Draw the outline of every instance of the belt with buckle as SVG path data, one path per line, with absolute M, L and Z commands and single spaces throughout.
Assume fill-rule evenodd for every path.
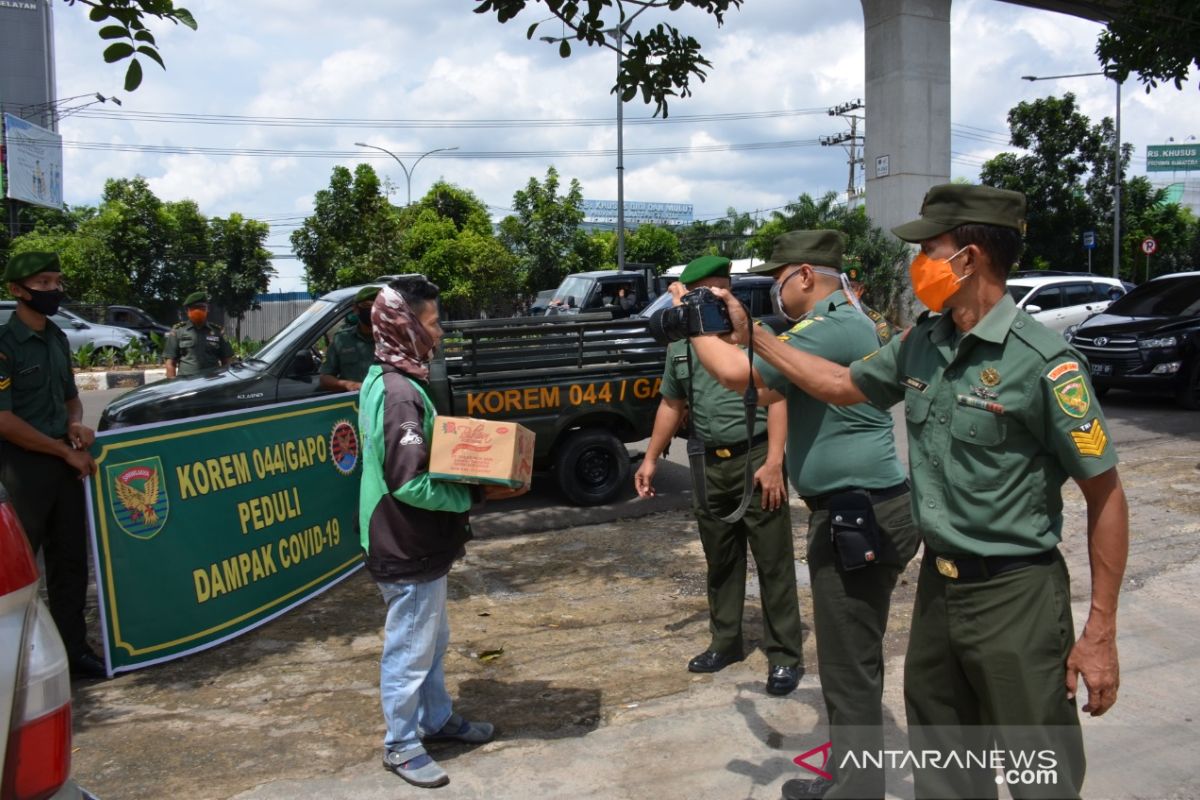
M 866 494 L 873 505 L 898 497 L 910 490 L 909 484 L 907 480 L 888 488 L 876 489 L 846 488 L 820 495 L 801 497 L 811 512 L 821 511 L 826 509 L 831 498 L 836 495 L 847 492 L 860 491 Z
M 1051 549 L 1038 554 L 1018 556 L 949 556 L 939 555 L 927 546 L 925 560 L 933 565 L 938 573 L 947 579 L 961 581 L 977 581 L 986 580 L 1025 567 L 1052 563 L 1058 555 L 1057 549 Z
M 753 437 L 748 447 L 745 441 L 735 444 L 715 446 L 706 446 L 705 453 L 708 456 L 720 459 L 727 459 L 745 454 L 748 450 L 758 446 L 768 441 L 768 436 L 765 431 Z

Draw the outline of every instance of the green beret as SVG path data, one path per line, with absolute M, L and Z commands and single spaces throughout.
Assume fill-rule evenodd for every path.
M 925 195 L 919 219 L 894 227 L 891 231 L 899 238 L 907 242 L 917 243 L 936 237 L 965 224 L 983 224 L 1011 228 L 1024 235 L 1025 229 L 1026 197 L 1022 193 L 988 186 L 950 183 L 933 186 Z
M 373 300 L 378 294 L 381 287 L 377 286 L 365 286 L 358 291 L 355 296 L 353 301 L 356 305 L 364 301 Z
M 788 264 L 807 264 L 811 266 L 831 267 L 840 271 L 843 265 L 843 254 L 845 243 L 845 237 L 841 232 L 833 230 L 799 230 L 785 233 L 776 238 L 768 261 L 750 268 L 748 272 L 756 274 L 770 273 Z
M 729 277 L 731 265 L 730 259 L 713 255 L 706 255 L 689 262 L 678 279 L 686 285 L 710 277 Z
M 184 301 L 184 307 L 202 303 L 208 303 L 209 299 L 207 293 L 203 291 L 196 291 L 187 296 Z
M 9 260 L 5 274 L 5 280 L 9 282 L 17 282 L 33 275 L 44 272 L 61 272 L 61 267 L 58 255 L 54 253 L 40 252 L 26 252 L 11 256 Z

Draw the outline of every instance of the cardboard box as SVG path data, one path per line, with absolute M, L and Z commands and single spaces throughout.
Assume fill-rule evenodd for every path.
M 434 431 L 430 451 L 429 474 L 434 479 L 463 483 L 506 486 L 513 489 L 531 484 L 535 434 L 520 424 L 502 421 L 494 421 L 438 415 L 434 421 Z

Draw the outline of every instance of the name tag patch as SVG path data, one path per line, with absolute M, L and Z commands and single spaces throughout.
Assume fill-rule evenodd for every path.
M 928 387 L 928 383 L 911 376 L 907 376 L 901 381 L 903 385 L 921 392 L 925 392 Z

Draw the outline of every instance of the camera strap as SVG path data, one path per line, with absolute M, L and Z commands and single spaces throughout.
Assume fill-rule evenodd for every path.
M 755 469 L 751 454 L 757 410 L 758 393 L 753 378 L 753 354 L 752 341 L 754 324 L 750 324 L 751 341 L 747 348 L 750 371 L 750 377 L 743 401 L 745 412 L 746 438 L 745 467 L 741 502 L 733 513 L 719 518 L 721 522 L 731 524 L 740 520 L 747 511 L 753 495 Z M 686 344 L 688 371 L 688 427 L 687 450 L 697 507 L 708 510 L 706 475 L 706 444 L 697 434 L 694 421 L 695 412 L 692 365 L 692 351 L 689 340 Z

